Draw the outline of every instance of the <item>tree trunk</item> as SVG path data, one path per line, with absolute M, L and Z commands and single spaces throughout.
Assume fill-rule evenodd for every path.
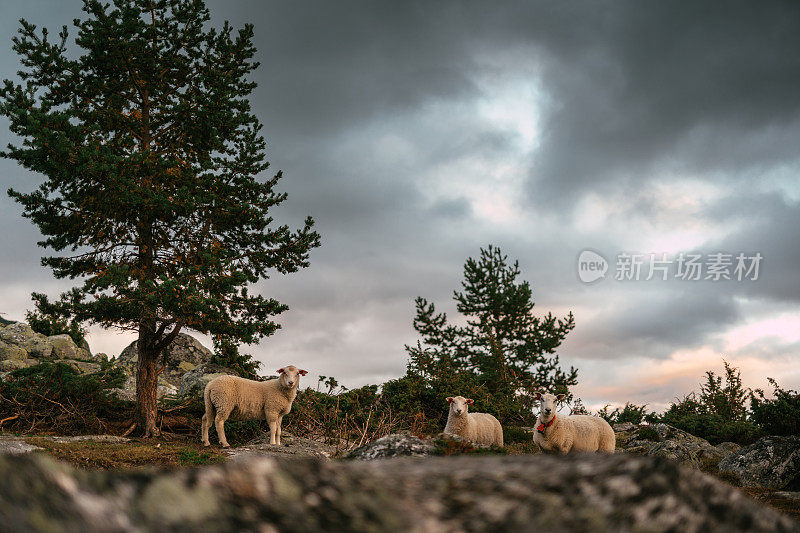
M 154 333 L 149 324 L 141 323 L 138 345 L 138 362 L 136 383 L 137 387 L 137 421 L 145 437 L 159 436 L 161 431 L 156 427 L 157 408 L 157 391 L 158 379 L 156 362 L 158 354 L 154 349 Z

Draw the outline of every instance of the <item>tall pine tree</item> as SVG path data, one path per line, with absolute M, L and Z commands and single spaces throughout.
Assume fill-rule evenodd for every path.
M 320 244 L 310 216 L 299 230 L 273 224 L 269 211 L 287 198 L 275 189 L 281 174 L 264 181 L 255 178 L 268 167 L 260 123 L 252 113 L 248 99 L 256 84 L 248 79 L 256 67 L 251 24 L 235 32 L 226 21 L 221 29 L 209 28 L 209 13 L 201 0 L 114 0 L 112 6 L 95 0 L 84 0 L 85 20 L 75 20 L 77 50 L 68 50 L 66 25 L 55 41 L 24 19 L 12 48 L 22 57 L 21 84 L 6 79 L 0 92 L 0 110 L 22 141 L 1 154 L 46 178 L 34 192 L 8 191 L 46 238 L 38 244 L 57 252 L 41 261 L 59 278 L 77 279 L 81 284 L 60 298 L 59 311 L 81 321 L 138 331 L 137 397 L 139 424 L 145 436 L 156 435 L 156 392 L 159 355 L 181 330 L 190 329 L 248 343 L 273 333 L 279 327 L 271 318 L 288 308 L 282 303 L 248 291 L 248 287 L 273 271 L 286 274 L 308 266 L 309 251 Z
M 530 284 L 526 281 L 516 281 L 520 273 L 518 261 L 510 264 L 499 248 L 490 246 L 481 250 L 479 259 L 469 258 L 465 264 L 461 291 L 453 291 L 457 309 L 466 319 L 466 325 L 451 324 L 445 313 L 437 313 L 434 304 L 421 297 L 416 299 L 416 315 L 413 325 L 422 338 L 415 346 L 405 346 L 410 356 L 409 372 L 431 381 L 445 380 L 455 387 L 460 375 L 467 378 L 460 380 L 462 386 L 483 389 L 494 402 L 499 415 L 507 419 L 525 417 L 534 403 L 530 392 L 537 388 L 567 392 L 568 387 L 577 384 L 577 369 L 571 368 L 565 372 L 560 367 L 556 349 L 575 325 L 572 313 L 561 319 L 549 313 L 539 318 L 533 314 L 534 304 Z M 453 390 L 450 395 L 467 393 Z

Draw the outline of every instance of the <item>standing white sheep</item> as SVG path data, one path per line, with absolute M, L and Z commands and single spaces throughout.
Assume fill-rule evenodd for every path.
M 270 429 L 270 444 L 280 444 L 282 418 L 290 412 L 292 404 L 296 396 L 300 377 L 307 374 L 307 370 L 302 370 L 290 365 L 278 370 L 280 378 L 266 381 L 256 381 L 229 375 L 217 377 L 207 384 L 204 391 L 205 413 L 202 418 L 202 443 L 206 446 L 210 445 L 208 432 L 213 420 L 215 424 L 220 444 L 224 447 L 229 447 L 224 430 L 224 423 L 229 417 L 236 420 L 266 419 Z
M 599 417 L 588 415 L 581 415 L 557 416 L 555 411 L 557 402 L 563 400 L 564 394 L 555 395 L 536 391 L 536 399 L 540 401 L 540 414 L 538 418 L 534 440 L 544 452 L 558 453 L 585 452 L 597 452 L 614 453 L 616 442 L 615 434 L 608 422 Z
M 495 417 L 487 413 L 468 413 L 468 406 L 473 404 L 474 400 L 459 396 L 446 398 L 449 405 L 449 411 L 448 418 L 444 433 L 461 437 L 479 445 L 489 446 L 495 444 L 503 447 L 503 433 L 501 424 Z

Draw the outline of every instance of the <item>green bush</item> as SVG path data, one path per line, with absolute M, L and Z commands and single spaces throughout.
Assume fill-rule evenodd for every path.
M 45 362 L 9 373 L 0 383 L 0 419 L 8 419 L 3 428 L 12 428 L 18 431 L 45 430 L 68 434 L 97 433 L 106 431 L 106 422 L 124 415 L 128 409 L 125 403 L 109 394 L 109 389 L 121 387 L 126 379 L 121 369 L 113 369 L 107 366 L 99 372 L 83 375 L 73 367 L 63 363 Z
M 765 434 L 772 435 L 800 435 L 800 395 L 797 391 L 781 389 L 774 379 L 769 378 L 769 382 L 773 386 L 775 398 L 770 399 L 766 398 L 764 393 L 761 389 L 757 389 L 751 393 L 751 409 L 753 422 L 758 425 Z
M 659 434 L 653 427 L 649 426 L 643 426 L 638 429 L 636 435 L 636 439 L 649 441 L 656 442 L 660 442 L 661 438 Z
M 611 424 L 631 422 L 636 425 L 641 423 L 648 416 L 647 409 L 647 405 L 638 405 L 628 402 L 625 405 L 622 409 L 616 408 L 612 411 L 609 411 L 609 405 L 604 406 L 597 414 L 601 417 Z
M 673 404 L 658 420 L 706 440 L 715 445 L 724 442 L 733 442 L 743 445 L 747 445 L 756 441 L 762 435 L 758 427 L 749 420 L 726 420 L 716 413 L 709 412 L 691 395 Z
M 510 426 L 503 426 L 503 439 L 505 444 L 518 443 L 524 442 L 525 443 L 532 441 L 533 437 L 532 433 L 520 427 Z

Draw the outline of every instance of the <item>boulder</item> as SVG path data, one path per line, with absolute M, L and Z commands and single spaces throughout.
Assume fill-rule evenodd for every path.
M 175 387 L 180 387 L 182 375 L 198 366 L 209 362 L 213 354 L 210 350 L 202 345 L 199 341 L 187 334 L 179 333 L 172 343 L 166 348 L 162 358 L 166 366 L 160 377 Z M 129 375 L 135 375 L 138 362 L 138 340 L 128 345 L 114 361 L 114 365 L 123 368 Z
M 798 523 L 757 502 L 731 486 L 706 475 L 659 458 L 611 455 L 468 457 L 335 462 L 318 459 L 285 460 L 253 457 L 207 467 L 174 471 L 80 471 L 39 454 L 0 455 L 0 524 L 8 531 L 239 531 L 448 531 L 619 531 L 788 532 L 800 530 Z
M 16 345 L 0 341 L 0 362 L 22 361 L 27 359 L 27 351 Z
M 735 475 L 744 485 L 782 490 L 795 491 L 800 490 L 800 436 L 768 436 L 725 457 L 719 464 L 719 471 Z
M 633 423 L 629 422 L 625 422 L 623 423 L 618 423 L 613 425 L 612 428 L 615 432 L 621 432 L 628 431 L 632 430 L 637 427 Z
M 724 457 L 729 455 L 737 451 L 743 447 L 739 444 L 731 442 L 724 442 L 714 446 L 720 453 Z
M 11 371 L 29 367 L 34 365 L 38 363 L 38 361 L 34 359 L 26 359 L 20 360 L 11 359 L 7 360 L 0 360 L 0 372 L 11 372 Z
M 385 436 L 358 448 L 350 452 L 348 458 L 352 459 L 369 460 L 392 457 L 409 456 L 420 457 L 430 455 L 434 449 L 434 445 L 427 441 L 406 433 L 398 433 Z
M 72 367 L 82 373 L 90 373 L 99 372 L 102 368 L 100 364 L 81 360 L 69 359 L 60 359 L 53 362 L 62 363 Z
M 634 431 L 618 436 L 618 443 L 625 452 L 636 454 L 663 457 L 677 461 L 699 469 L 705 469 L 721 460 L 724 454 L 704 439 L 697 437 L 677 428 L 662 423 L 640 426 Z
M 48 337 L 34 331 L 28 324 L 21 322 L 16 322 L 0 328 L 0 342 L 9 345 L 17 347 L 25 352 L 26 357 L 41 359 L 42 358 L 48 358 L 52 357 L 53 347 Z M 14 352 L 19 354 L 18 350 Z
M 195 395 L 202 398 L 203 392 L 207 383 L 219 376 L 223 375 L 234 374 L 231 370 L 219 365 L 209 364 L 202 364 L 182 375 L 180 382 L 179 395 L 183 396 L 188 395 Z
M 120 388 L 109 389 L 109 393 L 120 399 L 128 401 L 136 401 L 136 379 L 135 375 L 127 375 L 123 386 Z M 177 387 L 159 376 L 156 395 L 158 399 L 166 395 L 176 395 L 178 391 Z
M 85 361 L 91 361 L 92 357 L 89 351 L 77 345 L 69 335 L 64 334 L 47 337 L 52 346 L 52 356 L 61 359 L 71 359 Z

